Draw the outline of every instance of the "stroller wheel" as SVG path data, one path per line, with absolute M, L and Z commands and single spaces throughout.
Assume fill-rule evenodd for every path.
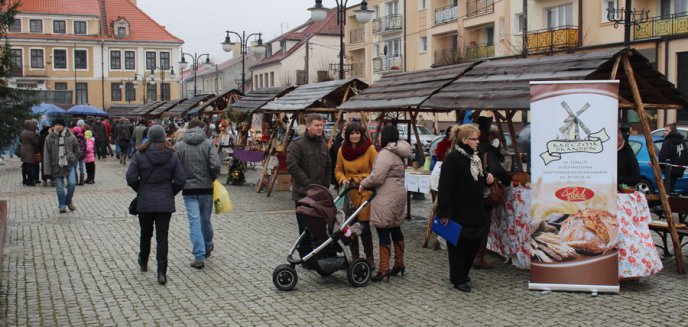
M 370 278 L 371 274 L 371 268 L 367 260 L 363 258 L 360 258 L 353 261 L 349 266 L 347 270 L 347 276 L 348 280 L 353 287 L 360 287 L 365 286 L 368 282 Z
M 285 291 L 289 291 L 293 289 L 296 285 L 298 281 L 297 271 L 292 266 L 284 264 L 275 268 L 273 272 L 273 282 L 276 287 L 280 290 Z

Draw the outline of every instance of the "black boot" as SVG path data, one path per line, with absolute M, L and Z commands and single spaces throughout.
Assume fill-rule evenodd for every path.
M 167 281 L 166 277 L 167 267 L 167 260 L 162 260 L 158 261 L 158 277 L 157 277 L 159 285 L 165 285 Z
M 142 272 L 144 272 L 148 271 L 148 255 L 143 255 L 141 252 L 138 257 L 138 263 Z
M 78 184 L 79 186 L 83 186 L 84 184 L 84 174 L 82 173 L 79 177 L 79 182 Z

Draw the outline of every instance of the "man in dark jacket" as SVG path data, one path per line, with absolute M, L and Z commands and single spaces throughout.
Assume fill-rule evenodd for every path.
M 624 139 L 621 131 L 619 131 L 617 145 L 617 185 L 625 185 L 634 188 L 641 180 L 641 176 L 638 162 L 635 154 L 633 150 L 626 140 Z
M 213 239 L 214 235 L 211 220 L 211 216 L 213 209 L 213 182 L 220 173 L 221 163 L 218 153 L 212 141 L 208 139 L 203 129 L 204 125 L 199 119 L 192 119 L 189 123 L 189 129 L 181 141 L 175 144 L 174 148 L 180 159 L 185 172 L 186 182 L 182 192 L 187 212 L 194 259 L 191 263 L 191 267 L 198 269 L 205 268 L 204 259 L 209 257 L 214 248 Z
M 107 146 L 109 142 L 106 126 L 101 122 L 101 118 L 96 118 L 95 123 L 92 129 L 95 138 L 96 154 L 98 159 L 105 159 L 108 153 Z
M 676 124 L 670 124 L 666 126 L 665 133 L 665 138 L 658 156 L 659 162 L 664 163 L 668 161 L 672 165 L 688 165 L 688 148 L 686 147 L 686 143 L 682 134 L 677 131 Z M 683 175 L 685 169 L 671 166 L 671 171 L 669 192 L 673 193 L 678 178 Z
M 318 184 L 328 188 L 330 183 L 330 161 L 327 144 L 323 141 L 323 134 L 324 122 L 321 116 L 317 114 L 309 114 L 306 118 L 306 132 L 303 136 L 291 142 L 287 150 L 287 165 L 293 181 L 292 190 L 292 199 L 296 202 L 305 196 L 307 188 L 310 184 Z M 298 247 L 299 254 L 303 257 L 312 250 L 312 241 L 307 232 Z M 305 220 L 297 214 L 297 221 L 300 235 L 306 228 Z
M 76 182 L 76 163 L 80 154 L 80 149 L 77 138 L 73 135 L 71 131 L 65 127 L 65 123 L 63 119 L 56 119 L 53 123 L 53 127 L 49 136 L 46 138 L 43 161 L 46 175 L 52 175 L 55 182 L 60 213 L 66 213 L 66 207 L 73 211 L 76 210 L 72 200 Z M 66 179 L 67 191 L 65 195 L 65 179 Z

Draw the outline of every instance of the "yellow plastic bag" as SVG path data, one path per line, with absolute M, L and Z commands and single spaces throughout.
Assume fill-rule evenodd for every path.
M 224 213 L 231 211 L 233 207 L 229 194 L 227 190 L 219 181 L 215 180 L 213 183 L 213 198 L 214 210 L 215 214 L 219 214 Z

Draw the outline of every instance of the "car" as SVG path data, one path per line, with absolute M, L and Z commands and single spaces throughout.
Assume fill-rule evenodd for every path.
M 434 139 L 438 137 L 438 136 L 432 133 L 426 128 L 423 126 L 417 126 L 418 134 L 419 132 L 419 137 L 424 149 L 424 152 L 428 153 L 431 144 Z M 409 136 L 408 131 L 407 133 L 408 125 L 406 124 L 398 124 L 397 128 L 399 132 L 399 138 L 402 140 L 408 140 Z M 415 151 L 416 145 L 416 136 L 412 131 L 411 135 L 411 145 L 413 145 Z
M 664 138 L 665 134 L 665 130 L 666 129 L 662 128 L 661 129 L 657 129 L 651 132 L 651 133 L 653 137 L 657 137 Z M 684 127 L 677 127 L 677 131 L 686 139 L 688 139 L 688 128 Z
M 636 186 L 636 190 L 645 194 L 653 194 L 659 192 L 655 180 L 653 170 L 650 164 L 650 160 L 645 138 L 643 135 L 630 135 L 628 141 L 636 156 L 636 158 L 639 164 L 641 176 L 641 182 Z M 675 192 L 682 194 L 688 193 L 688 169 L 683 175 L 676 181 Z M 657 136 L 653 136 L 654 145 L 657 153 L 659 152 L 664 141 L 663 137 Z

